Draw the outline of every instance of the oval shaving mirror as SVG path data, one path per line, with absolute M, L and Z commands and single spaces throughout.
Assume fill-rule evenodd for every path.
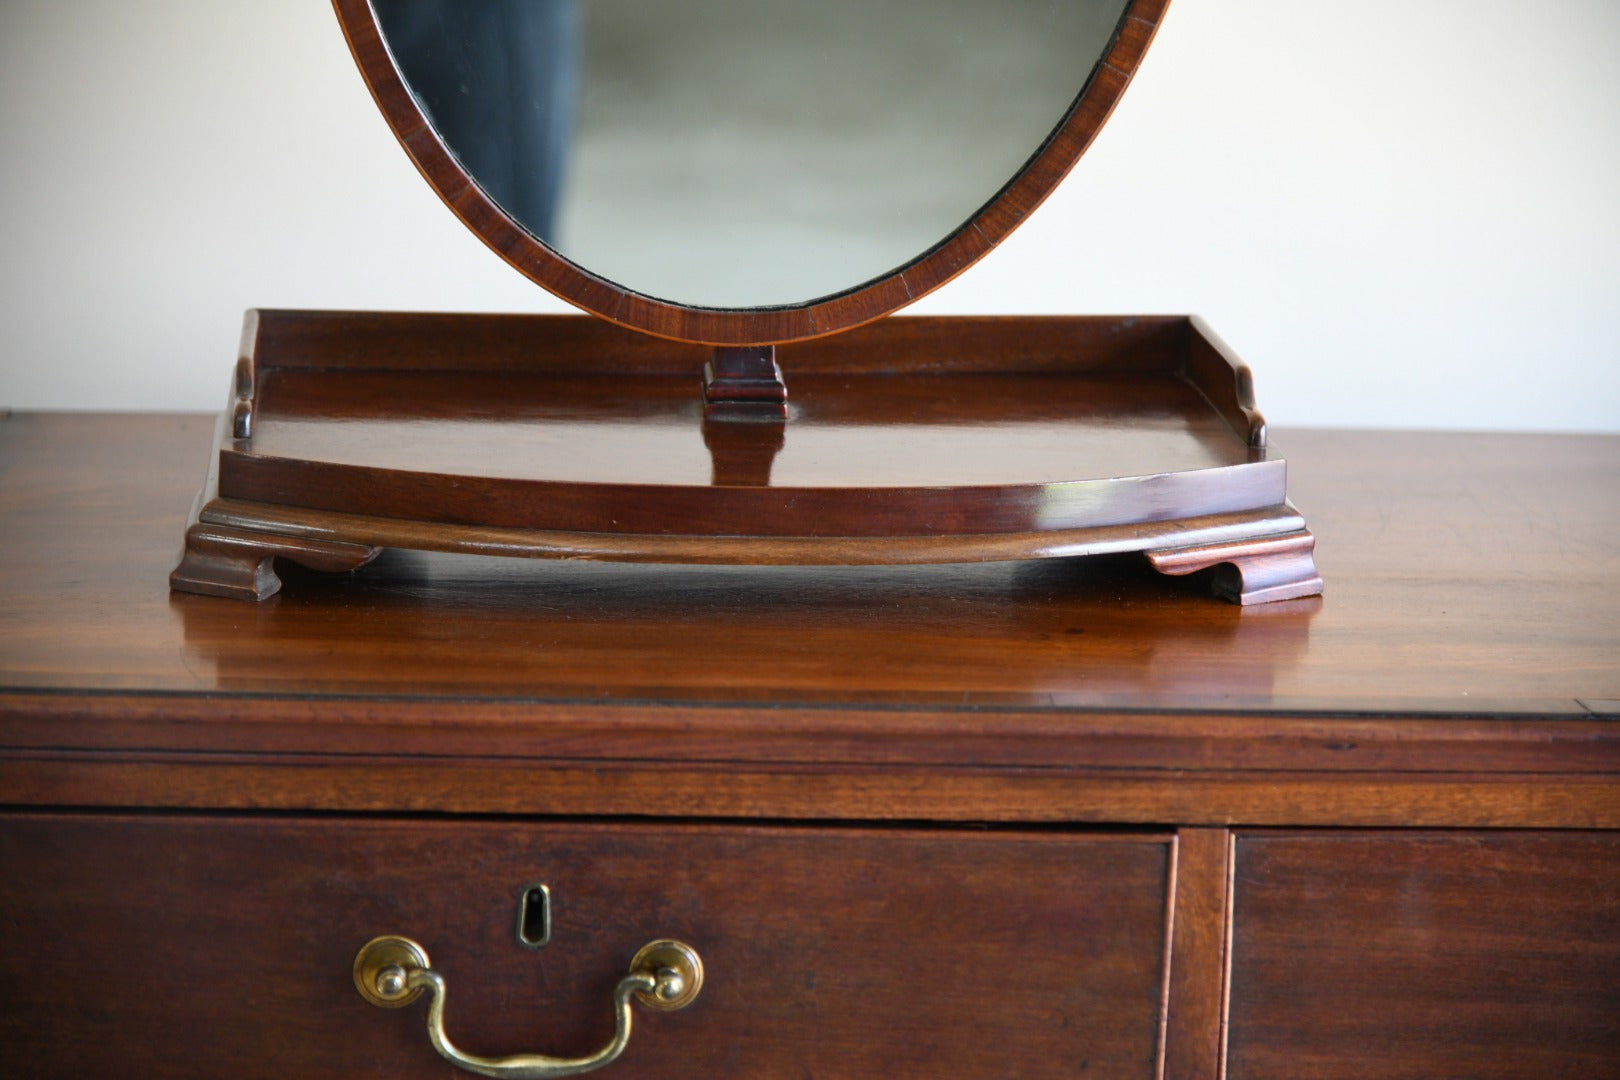
M 719 345 L 773 344 L 826 334 L 887 314 L 945 282 L 992 248 L 1049 193 L 1090 142 L 1130 78 L 1157 23 L 1163 0 L 687 0 L 337 0 L 344 30 L 381 109 L 426 178 L 478 236 L 534 281 L 599 317 L 662 336 Z
M 1148 47 L 1169 0 L 334 0 L 344 32 L 377 103 L 422 174 L 475 235 L 532 280 L 596 316 L 250 311 L 209 480 L 195 507 L 174 589 L 261 600 L 279 589 L 274 560 L 347 571 L 389 547 L 533 558 L 703 564 L 848 566 L 1020 561 L 1136 551 L 1165 575 L 1218 570 L 1210 587 L 1244 605 L 1318 593 L 1312 536 L 1286 498 L 1286 462 L 1269 447 L 1247 369 L 1198 319 L 1168 315 L 882 318 L 958 274 L 1008 234 L 1055 187 L 1101 128 Z

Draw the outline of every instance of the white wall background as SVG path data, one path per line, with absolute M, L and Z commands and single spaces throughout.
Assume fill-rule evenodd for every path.
M 919 313 L 1202 312 L 1256 370 L 1261 404 L 1273 424 L 1620 430 L 1620 2 L 1604 0 L 1177 0 L 1134 85 L 1089 155 L 1033 220 L 969 273 L 911 309 Z M 243 308 L 257 306 L 533 311 L 564 310 L 466 234 L 415 173 L 375 110 L 322 0 L 0 0 L 0 405 L 22 408 L 210 409 L 223 402 Z

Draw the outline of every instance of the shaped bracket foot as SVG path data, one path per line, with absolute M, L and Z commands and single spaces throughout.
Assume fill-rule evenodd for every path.
M 279 556 L 320 572 L 344 572 L 363 566 L 379 555 L 381 548 L 349 543 L 277 535 L 198 523 L 188 527 L 182 557 L 170 576 L 171 590 L 257 601 L 269 598 L 280 590 L 282 582 L 273 569 L 273 560 Z
M 1253 605 L 1317 595 L 1323 591 L 1323 582 L 1314 563 L 1315 539 L 1308 529 L 1278 535 L 1192 547 L 1145 551 L 1148 561 L 1159 572 L 1172 575 L 1184 575 L 1215 567 L 1212 588 L 1216 595 L 1242 605 Z

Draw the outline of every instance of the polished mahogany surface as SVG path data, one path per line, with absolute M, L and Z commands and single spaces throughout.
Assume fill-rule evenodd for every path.
M 656 340 L 580 316 L 488 316 L 263 310 L 247 314 L 232 433 L 218 444 L 217 497 L 257 504 L 266 560 L 277 536 L 310 536 L 375 547 L 466 552 L 474 530 L 523 529 L 573 536 L 572 555 L 600 555 L 605 540 L 651 561 L 907 563 L 907 549 L 952 540 L 974 562 L 975 539 L 993 534 L 1028 550 L 1054 546 L 1055 532 L 1251 513 L 1267 518 L 1224 539 L 1248 539 L 1304 528 L 1284 523 L 1286 461 L 1267 450 L 1246 367 L 1199 320 L 1185 317 L 917 318 L 890 320 L 824 341 L 786 345 L 777 356 L 794 389 L 766 420 L 718 419 L 698 391 L 708 350 Z M 366 529 L 308 511 L 386 519 L 421 527 L 413 541 L 366 536 Z M 797 552 L 829 538 L 870 540 L 860 555 L 802 560 Z M 197 514 L 203 524 L 230 526 L 255 508 L 222 506 L 210 493 Z M 504 551 L 553 554 L 544 540 Z M 1194 527 L 1163 546 L 1195 546 Z M 191 583 L 209 577 L 194 565 L 178 578 Z M 683 558 L 671 558 L 669 538 L 684 537 Z M 752 543 L 752 556 L 736 558 L 736 542 Z
M 30 873 L 0 875 L 0 1031 L 16 1075 L 233 1075 L 449 1077 L 423 1033 L 423 1005 L 384 1011 L 362 1001 L 349 976 L 356 949 L 382 932 L 418 940 L 447 982 L 446 1031 L 471 1053 L 584 1055 L 612 1035 L 611 988 L 641 944 L 670 936 L 693 945 L 706 967 L 703 989 L 690 1008 L 662 1015 L 638 1006 L 627 1052 L 603 1077 L 1075 1076 L 1152 1080 L 1159 1036 L 1171 843 L 1162 835 L 1095 836 L 1030 832 L 212 815 L 87 816 L 0 814 L 0 864 Z M 519 891 L 536 881 L 551 888 L 552 940 L 539 950 L 518 946 L 513 932 Z
M 222 451 L 218 485 L 222 496 L 298 508 L 485 527 L 532 528 L 600 534 L 843 537 L 1026 533 L 1259 510 L 1284 503 L 1285 462 L 1241 442 L 1192 384 L 1175 376 L 892 376 L 863 387 L 829 376 L 796 379 L 792 422 L 777 427 L 755 423 L 706 424 L 690 377 L 588 380 L 551 377 L 460 377 L 453 385 L 431 376 L 395 375 L 385 389 L 379 376 L 277 371 L 261 388 L 251 445 Z M 379 415 L 373 403 L 395 394 L 458 410 L 447 416 Z M 294 403 L 309 382 L 319 382 L 321 408 L 311 416 Z M 758 468 L 742 477 L 721 448 L 721 439 Z M 999 402 L 1011 418 L 987 422 L 981 414 L 984 401 Z M 545 401 L 546 407 L 510 407 L 514 401 Z M 850 399 L 876 397 L 866 408 Z
M 1609 437 L 1297 431 L 1284 434 L 1297 501 L 1318 520 L 1328 596 L 1244 611 L 1207 600 L 1195 586 L 1153 575 L 1135 560 L 881 568 L 679 567 L 515 560 L 393 552 L 352 575 L 295 574 L 282 596 L 255 609 L 167 591 L 166 576 L 214 423 L 209 416 L 12 415 L 0 425 L 0 520 L 6 556 L 0 563 L 0 682 L 12 691 L 127 690 L 190 694 L 388 695 L 534 701 L 812 704 L 832 697 L 849 706 L 1010 706 L 1037 711 L 1100 709 L 1592 717 L 1620 699 L 1620 441 Z
M 881 568 L 689 567 L 576 563 L 391 552 L 353 575 L 291 574 L 283 595 L 256 607 L 168 592 L 165 577 L 214 421 L 204 417 L 15 415 L 0 424 L 0 512 L 6 557 L 0 565 L 0 720 L 30 801 L 60 798 L 74 756 L 117 747 L 159 753 L 149 772 L 122 762 L 97 779 L 70 774 L 107 797 L 248 805 L 386 805 L 395 793 L 345 755 L 397 755 L 426 769 L 416 780 L 425 803 L 470 810 L 663 806 L 668 812 L 1229 822 L 1336 821 L 1383 823 L 1620 822 L 1620 801 L 1606 779 L 1620 767 L 1620 598 L 1620 439 L 1566 436 L 1297 432 L 1287 434 L 1298 497 L 1320 521 L 1328 596 L 1243 611 L 1207 598 L 1197 583 L 1163 579 L 1132 559 Z M 293 769 L 234 758 L 230 775 L 200 769 L 208 754 L 311 754 Z M 923 787 L 861 771 L 879 763 L 957 769 Z M 712 782 L 718 763 L 752 763 L 749 777 Z M 544 796 L 524 781 L 534 767 L 556 773 Z M 1312 777 L 1335 780 L 1326 797 L 1300 802 Z M 611 783 L 590 762 L 617 762 Z M 1418 780 L 1445 777 L 1443 797 Z
M 863 1074 L 1353 1077 L 1611 1075 L 1620 1056 L 1613 924 L 1620 795 L 1620 438 L 1285 431 L 1295 489 L 1321 531 L 1327 596 L 1242 610 L 1128 559 L 880 568 L 675 567 L 392 553 L 349 575 L 298 574 L 262 605 L 168 592 L 166 579 L 213 417 L 15 414 L 0 423 L 0 926 L 0 1026 L 40 1076 L 152 1065 L 205 1076 L 278 1055 L 304 1074 L 347 1073 L 353 1060 L 440 1073 L 414 1009 L 388 1015 L 361 1002 L 348 977 L 353 951 L 373 933 L 416 934 L 453 978 L 449 1029 L 487 1052 L 532 1050 L 529 1006 L 560 1002 L 557 1049 L 589 1046 L 603 1030 L 572 987 L 607 985 L 643 939 L 689 933 L 716 961 L 706 996 L 687 1013 L 638 1021 L 637 1056 L 686 1045 L 707 1075 L 780 1075 L 828 1050 Z M 511 940 L 514 896 L 543 876 L 558 889 L 556 964 L 533 964 Z M 811 980 L 773 981 L 804 939 L 829 945 Z M 211 1024 L 219 1059 L 182 1053 Z M 1040 1058 L 1012 1062 L 993 1051 L 1039 1046 Z
M 792 421 L 784 427 L 768 479 L 777 488 L 914 487 L 933 485 L 1032 485 L 1248 464 L 1255 457 L 1190 383 L 1164 376 L 1115 374 L 1092 377 L 975 374 L 893 375 L 855 395 L 846 376 L 809 375 L 793 378 Z M 250 455 L 267 458 L 302 458 L 375 468 L 596 484 L 710 485 L 715 473 L 693 375 L 654 375 L 614 380 L 612 400 L 606 400 L 597 379 L 561 376 L 473 375 L 454 379 L 419 375 L 279 371 L 260 389 Z M 1005 419 L 987 423 L 981 415 L 985 400 L 1005 405 Z
M 1588 833 L 1283 833 L 1240 834 L 1237 838 L 1227 1074 L 1233 1080 L 1316 1078 L 1539 1077 L 1612 1075 L 1620 1050 L 1620 934 L 1615 917 L 1620 890 L 1620 835 Z

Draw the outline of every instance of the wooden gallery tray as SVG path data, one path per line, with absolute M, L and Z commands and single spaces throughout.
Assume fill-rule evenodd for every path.
M 710 349 L 647 337 L 586 316 L 439 315 L 261 310 L 248 313 L 232 399 L 221 419 L 210 476 L 196 503 L 172 586 L 181 590 L 261 600 L 279 589 L 274 557 L 333 572 L 361 566 L 385 547 L 536 557 L 696 563 L 863 564 L 1015 560 L 1140 550 L 1157 569 L 1174 575 L 1214 567 L 1215 592 L 1245 604 L 1319 593 L 1311 533 L 1287 501 L 1285 461 L 1268 447 L 1246 369 L 1196 317 L 891 318 L 831 337 L 778 348 L 790 395 L 786 421 L 705 419 L 699 379 Z

